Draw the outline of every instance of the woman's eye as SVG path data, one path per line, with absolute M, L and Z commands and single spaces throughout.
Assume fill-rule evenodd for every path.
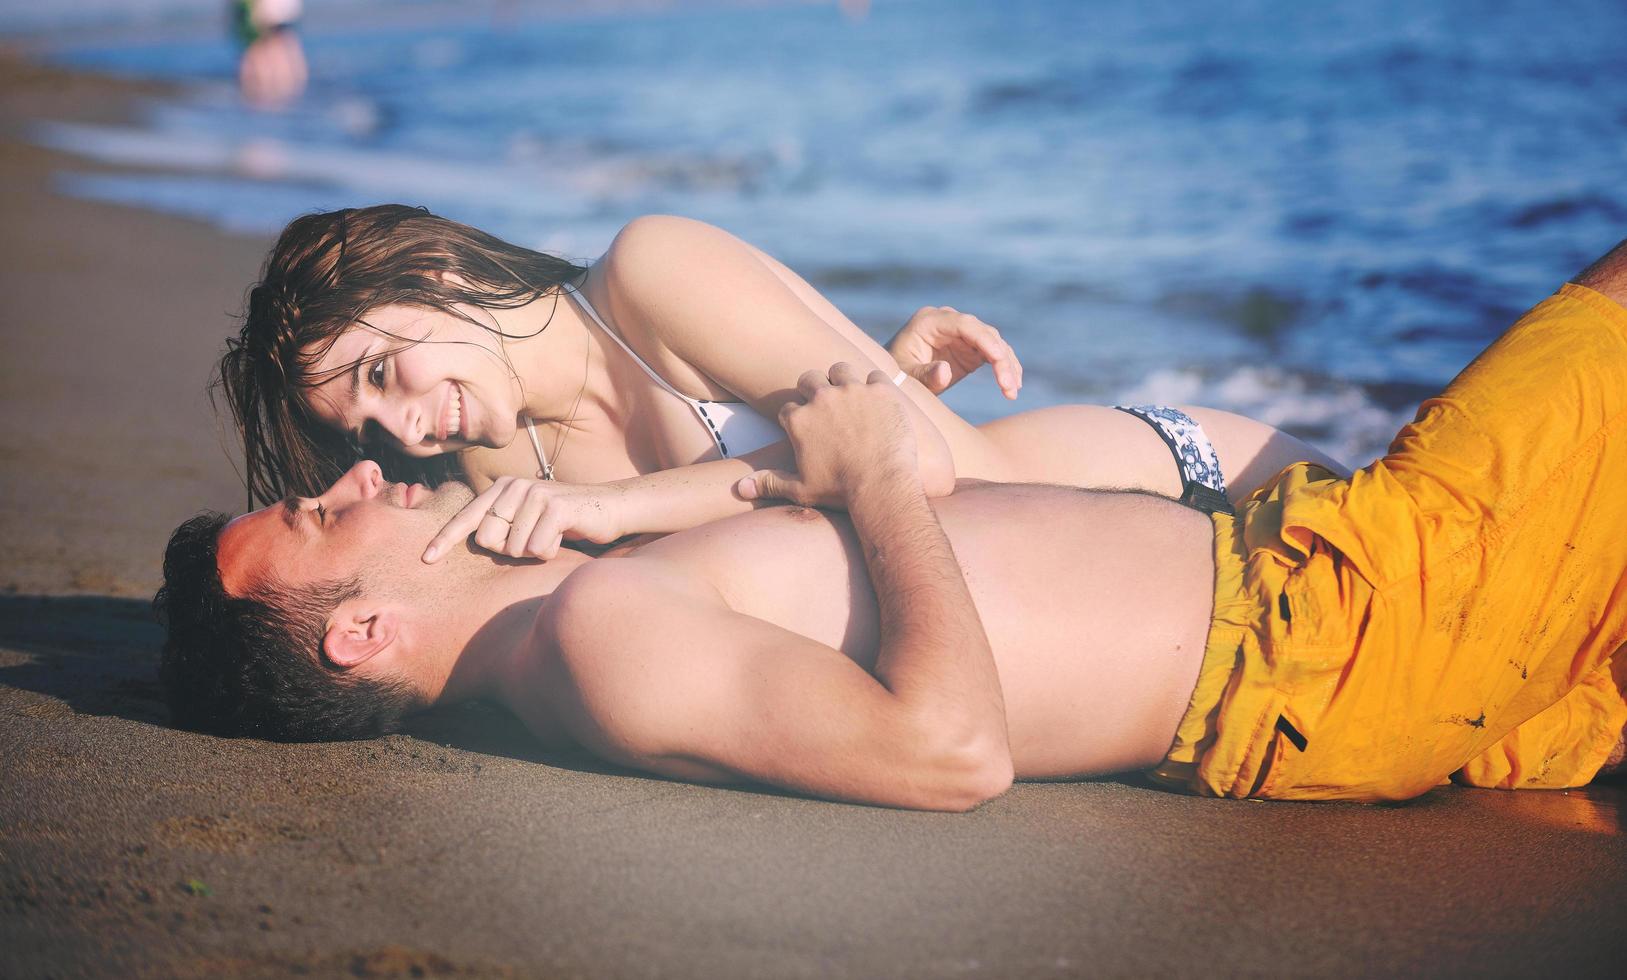
M 385 378 L 385 366 L 384 359 L 381 358 L 372 365 L 369 372 L 369 382 L 377 389 L 381 391 L 383 390 Z

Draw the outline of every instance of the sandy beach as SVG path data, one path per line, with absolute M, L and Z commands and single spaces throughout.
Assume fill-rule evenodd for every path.
M 139 84 L 39 68 L 13 55 L 0 60 L 1 331 L 0 531 L 8 549 L 0 590 L 0 976 L 286 976 L 805 977 L 1273 974 L 1613 975 L 1627 953 L 1619 900 L 1627 890 L 1627 793 L 1619 784 L 1566 793 L 1507 793 L 1441 788 L 1404 807 L 1256 804 L 1182 798 L 1128 780 L 1024 785 L 970 815 L 915 814 L 815 802 L 780 794 L 694 787 L 610 770 L 582 756 L 542 754 L 507 716 L 475 706 L 428 715 L 403 734 L 367 743 L 289 746 L 171 731 L 154 676 L 159 632 L 148 611 L 163 543 L 176 523 L 202 508 L 241 509 L 244 497 L 204 383 L 269 241 L 228 236 L 194 222 L 67 198 L 53 190 L 54 174 L 95 167 L 30 145 L 31 120 L 115 119 L 154 90 Z
M 3 281 L 5 354 L 0 395 L 6 416 L 21 421 L 0 435 L 0 531 L 11 544 L 3 587 L 21 593 L 73 591 L 127 597 L 150 596 L 156 585 L 154 561 L 171 527 L 199 508 L 241 508 L 244 499 L 204 389 L 213 359 L 262 257 L 265 242 L 232 239 L 190 222 L 66 198 L 52 193 L 53 173 L 96 169 L 29 145 L 18 137 L 28 118 L 108 120 L 144 92 L 142 85 L 39 69 L 11 58 L 0 64 L 0 110 L 6 128 L 0 206 L 5 216 Z

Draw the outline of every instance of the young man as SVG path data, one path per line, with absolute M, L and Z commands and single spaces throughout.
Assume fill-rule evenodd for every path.
M 755 492 L 809 504 L 844 503 L 850 518 L 801 509 L 764 510 L 671 536 L 622 556 L 593 560 L 570 552 L 544 564 L 505 564 L 470 552 L 435 567 L 417 560 L 422 544 L 467 498 L 467 490 L 386 485 L 371 464 L 360 464 L 320 498 L 291 500 L 232 522 L 201 517 L 179 529 L 166 557 L 166 680 L 178 723 L 224 732 L 300 738 L 368 734 L 421 704 L 482 695 L 503 702 L 545 740 L 574 740 L 616 762 L 693 781 L 759 780 L 826 797 L 909 807 L 964 809 L 1003 791 L 1013 777 L 1079 776 L 1138 769 L 1190 791 L 1233 797 L 1407 799 L 1454 773 L 1478 785 L 1558 786 L 1582 784 L 1618 756 L 1627 707 L 1610 660 L 1627 635 L 1627 309 L 1627 249 L 1620 248 L 1522 319 L 1401 431 L 1387 456 L 1345 481 L 1300 463 L 1231 514 L 1202 515 L 1156 497 L 1042 487 L 980 486 L 928 504 L 914 440 L 893 386 L 844 366 L 803 379 L 803 402 L 782 414 L 802 475 L 757 474 Z

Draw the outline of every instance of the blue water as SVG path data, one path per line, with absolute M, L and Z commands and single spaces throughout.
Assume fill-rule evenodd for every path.
M 1372 0 L 1359 4 L 1017 0 L 996 3 L 876 1 L 868 19 L 848 21 L 831 5 L 780 5 L 552 20 L 518 14 L 508 20 L 306 34 L 314 81 L 304 101 L 285 114 L 245 112 L 230 89 L 234 52 L 224 40 L 58 50 L 68 64 L 193 81 L 181 98 L 151 106 L 140 129 L 44 126 L 39 140 L 100 158 L 156 167 L 139 175 L 63 177 L 71 192 L 208 218 L 230 228 L 271 231 L 303 210 L 393 200 L 420 203 L 530 245 L 590 258 L 635 214 L 672 211 L 713 221 L 763 246 L 809 277 L 866 328 L 883 337 L 921 303 L 956 304 L 1000 326 L 1026 361 L 1024 404 L 1164 398 L 1222 405 L 1288 425 L 1356 463 L 1376 453 L 1419 397 L 1446 380 L 1517 315 L 1627 232 L 1627 4 Z M 991 383 L 968 382 L 950 401 L 974 419 L 1005 410 Z

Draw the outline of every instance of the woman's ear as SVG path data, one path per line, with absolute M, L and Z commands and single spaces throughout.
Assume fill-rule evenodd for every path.
M 348 669 L 358 666 L 391 646 L 399 634 L 399 616 L 393 608 L 348 600 L 337 608 L 331 618 L 323 642 L 323 651 L 328 660 L 338 666 Z

